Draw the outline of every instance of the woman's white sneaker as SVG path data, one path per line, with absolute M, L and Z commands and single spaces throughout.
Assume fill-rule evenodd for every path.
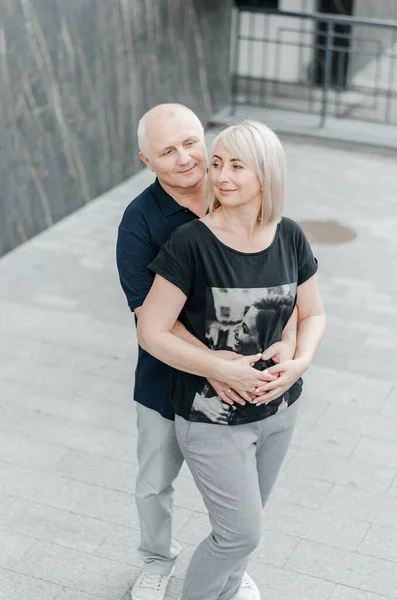
M 131 593 L 131 600 L 163 600 L 165 595 L 167 586 L 175 568 L 174 566 L 169 574 L 165 575 L 154 573 L 143 570 L 141 574 L 137 579 L 132 588 Z
M 234 600 L 261 600 L 260 592 L 257 586 L 253 580 L 247 572 L 244 572 L 241 584 L 236 596 L 235 595 Z M 182 596 L 179 596 L 178 600 L 181 600 Z

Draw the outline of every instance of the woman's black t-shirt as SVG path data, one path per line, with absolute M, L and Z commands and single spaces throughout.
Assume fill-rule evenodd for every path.
M 232 350 L 245 356 L 261 352 L 281 338 L 282 331 L 292 314 L 296 301 L 297 287 L 317 272 L 317 264 L 308 241 L 299 225 L 285 216 L 279 222 L 273 242 L 263 251 L 252 253 L 241 252 L 224 245 L 203 222 L 198 220 L 179 227 L 164 245 L 149 268 L 175 285 L 188 297 L 179 318 L 187 330 L 213 350 Z M 291 405 L 301 395 L 302 385 L 301 378 L 282 396 L 267 404 L 258 406 L 251 404 L 229 406 L 221 400 L 205 378 L 174 370 L 172 380 L 172 401 L 176 414 L 190 421 L 210 422 L 226 425 L 235 425 L 262 420 Z M 261 370 L 273 365 L 273 361 L 259 361 L 255 366 Z

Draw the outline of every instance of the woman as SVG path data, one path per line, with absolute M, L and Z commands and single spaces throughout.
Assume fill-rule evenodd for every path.
M 301 228 L 290 219 L 281 218 L 284 196 L 284 153 L 277 136 L 264 125 L 253 121 L 243 121 L 222 131 L 214 140 L 209 176 L 211 186 L 208 216 L 177 229 L 150 266 L 156 274 L 153 286 L 143 306 L 138 325 L 138 336 L 141 346 L 158 358 L 176 369 L 173 384 L 173 394 L 178 442 L 207 507 L 213 531 L 197 548 L 188 567 L 181 600 L 231 600 L 236 594 L 250 554 L 259 543 L 262 510 L 277 476 L 291 439 L 302 383 L 300 377 L 310 364 L 325 330 L 325 316 L 315 276 L 317 263 Z M 297 305 L 298 312 L 297 344 L 294 359 L 267 368 L 267 362 L 258 360 L 266 345 L 280 339 L 282 330 Z M 176 338 L 171 332 L 177 318 L 209 348 L 233 348 L 244 356 L 231 362 Z M 228 405 L 208 392 L 207 378 L 216 378 L 226 382 L 246 400 L 245 405 Z M 222 336 L 213 334 L 222 330 Z

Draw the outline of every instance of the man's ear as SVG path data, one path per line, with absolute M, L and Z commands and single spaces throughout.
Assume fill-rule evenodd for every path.
M 154 171 L 152 167 L 148 158 L 141 152 L 139 152 L 139 156 L 140 158 L 144 163 L 149 170 Z

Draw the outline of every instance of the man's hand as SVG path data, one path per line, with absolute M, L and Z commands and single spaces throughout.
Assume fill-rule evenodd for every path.
M 228 386 L 226 383 L 212 379 L 208 379 L 210 384 L 215 391 L 218 397 L 226 403 L 232 406 L 234 403 L 242 405 L 242 406 L 246 404 L 246 402 L 237 392 L 230 388 Z M 256 395 L 252 394 L 251 396 L 253 400 Z
M 267 372 L 272 375 L 276 375 L 278 377 L 274 381 L 264 384 L 257 388 L 256 392 L 257 396 L 256 405 L 266 404 L 281 396 L 299 379 L 309 366 L 308 362 L 301 359 L 294 359 L 277 364 L 267 369 Z
M 239 404 L 243 406 L 246 402 L 236 391 L 232 389 L 225 383 L 215 379 L 209 379 L 208 381 L 215 391 L 219 398 L 229 405 L 233 405 L 234 403 Z M 237 360 L 240 356 L 236 353 L 231 351 L 223 350 L 212 351 L 218 356 L 226 360 Z M 252 393 L 252 400 L 256 396 Z
M 232 361 L 228 360 L 224 360 L 218 361 L 220 375 L 220 379 L 228 384 L 228 389 L 232 389 L 238 393 L 242 398 L 248 402 L 252 403 L 252 394 L 256 394 L 256 390 L 264 385 L 277 379 L 277 375 L 271 374 L 268 370 L 262 371 L 253 368 L 256 363 L 261 360 L 261 353 L 248 356 L 241 356 L 237 359 Z

